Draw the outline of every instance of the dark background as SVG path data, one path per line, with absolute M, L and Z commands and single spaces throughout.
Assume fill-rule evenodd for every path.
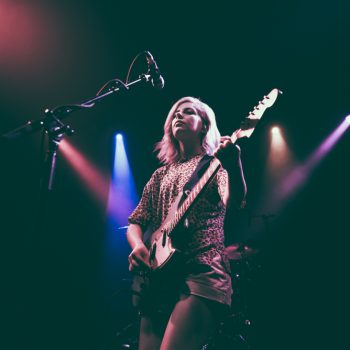
M 232 2 L 163 2 L 159 3 L 110 1 L 6 1 L 0 0 L 0 92 L 1 134 L 42 116 L 45 108 L 76 102 L 92 97 L 105 82 L 115 77 L 124 80 L 131 61 L 140 51 L 149 50 L 158 62 L 166 83 L 163 91 L 142 85 L 125 94 L 117 94 L 105 100 L 93 109 L 80 111 L 69 116 L 67 122 L 77 131 L 68 141 L 103 172 L 111 175 L 113 156 L 113 133 L 123 131 L 130 163 L 139 193 L 158 164 L 152 152 L 153 144 L 161 138 L 164 119 L 171 105 L 180 97 L 190 95 L 199 97 L 214 108 L 221 134 L 230 134 L 264 94 L 276 87 L 285 92 L 263 118 L 250 141 L 241 141 L 242 155 L 249 192 L 247 210 L 238 215 L 236 224 L 232 222 L 233 240 L 258 237 L 263 244 L 260 270 L 250 291 L 250 315 L 253 326 L 252 349 L 292 349 L 337 348 L 344 336 L 347 255 L 349 177 L 348 152 L 350 141 L 348 131 L 311 175 L 309 181 L 296 191 L 290 201 L 276 211 L 256 204 L 266 201 L 270 188 L 263 187 L 270 126 L 277 124 L 283 127 L 286 140 L 297 161 L 303 163 L 349 112 L 349 3 L 345 1 L 247 1 L 243 4 Z M 113 246 L 108 248 L 106 208 L 97 201 L 63 157 L 58 156 L 55 188 L 45 210 L 39 208 L 40 157 L 40 132 L 1 144 L 1 204 L 2 292 L 5 349 L 119 349 L 116 333 L 130 324 L 131 335 L 136 317 L 129 303 L 127 261 L 128 250 L 123 231 L 115 233 Z M 141 60 L 135 65 L 131 79 L 135 78 L 146 69 Z M 274 215 L 266 228 L 260 215 Z

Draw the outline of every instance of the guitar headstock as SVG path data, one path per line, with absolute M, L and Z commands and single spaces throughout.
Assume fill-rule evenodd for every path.
M 278 96 L 278 94 L 282 94 L 282 91 L 275 88 L 266 96 L 265 95 L 263 101 L 267 108 L 272 106 L 275 102 Z
M 261 118 L 266 109 L 272 106 L 275 102 L 278 96 L 281 91 L 275 88 L 259 102 L 257 106 L 255 106 L 253 110 L 249 112 L 248 116 L 244 118 L 240 124 L 240 129 L 236 130 L 232 135 L 232 139 L 236 138 L 236 139 L 243 137 L 250 137 L 254 130 L 258 122 Z
M 241 123 L 241 129 L 244 130 L 247 128 L 254 127 L 256 126 L 257 122 L 262 116 L 266 109 L 272 106 L 275 102 L 280 92 L 278 89 L 274 89 L 266 96 L 264 96 L 263 100 L 258 102 L 260 103 L 256 106 L 255 106 L 253 110 L 249 112 L 249 114 Z M 242 129 L 242 125 L 243 123 L 243 127 Z

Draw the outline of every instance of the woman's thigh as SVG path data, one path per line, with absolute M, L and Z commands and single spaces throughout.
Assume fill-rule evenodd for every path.
M 214 330 L 216 323 L 215 311 L 216 303 L 194 295 L 182 295 L 180 299 L 176 304 L 172 312 L 164 334 L 160 349 L 163 350 L 184 350 L 188 349 L 193 350 L 201 350 Z
M 168 319 L 163 317 L 159 317 L 155 314 L 148 316 L 141 316 L 140 327 L 139 346 L 139 350 L 155 350 L 159 349 L 161 344 L 165 328 L 166 328 L 167 322 Z

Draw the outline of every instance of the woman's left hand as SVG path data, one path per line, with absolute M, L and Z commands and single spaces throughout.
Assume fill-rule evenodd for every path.
M 239 164 L 240 157 L 241 151 L 239 146 L 233 143 L 230 136 L 222 136 L 220 140 L 220 144 L 214 152 L 214 156 L 219 159 L 222 165 L 226 170 L 230 170 L 232 168 L 236 168 Z

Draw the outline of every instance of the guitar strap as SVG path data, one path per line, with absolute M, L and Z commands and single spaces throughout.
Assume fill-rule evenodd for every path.
M 184 197 L 183 200 L 188 195 L 193 188 L 198 182 L 209 166 L 211 161 L 214 157 L 208 155 L 204 155 L 198 164 L 187 183 L 184 185 L 183 190 Z

